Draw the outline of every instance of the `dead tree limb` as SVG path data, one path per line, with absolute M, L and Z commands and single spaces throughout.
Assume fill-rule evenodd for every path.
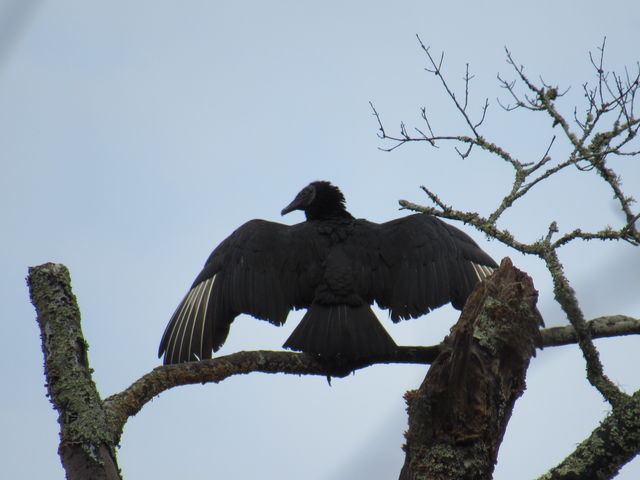
M 49 263 L 38 267 L 29 268 L 28 282 L 32 302 L 36 309 L 41 335 L 45 371 L 49 399 L 58 413 L 60 428 L 59 454 L 68 480 L 82 480 L 90 478 L 100 480 L 121 480 L 114 451 L 120 436 L 114 436 L 107 424 L 107 416 L 91 375 L 87 353 L 87 345 L 82 334 L 80 312 L 71 289 L 69 271 L 62 265 Z
M 61 431 L 59 453 L 69 479 L 95 478 L 109 480 L 120 479 L 115 452 L 125 424 L 130 417 L 138 413 L 148 401 L 166 390 L 179 385 L 218 382 L 232 376 L 254 372 L 316 375 L 327 376 L 344 376 L 355 370 L 379 363 L 401 363 L 432 364 L 444 348 L 443 359 L 452 357 L 452 345 L 448 344 L 425 347 L 400 347 L 394 354 L 355 362 L 334 364 L 319 361 L 311 355 L 288 352 L 259 351 L 235 353 L 207 360 L 176 365 L 159 366 L 136 381 L 128 388 L 104 400 L 100 398 L 92 379 L 87 356 L 87 345 L 82 335 L 79 310 L 71 288 L 69 272 L 64 265 L 50 263 L 29 269 L 28 282 L 41 333 L 49 398 L 57 411 Z M 640 333 L 640 320 L 623 316 L 611 316 L 588 322 L 593 338 Z M 536 340 L 540 346 L 566 345 L 578 341 L 573 326 L 544 329 Z M 485 305 L 486 312 L 502 312 L 499 303 Z M 455 335 L 464 327 L 456 326 L 453 331 Z
M 459 320 L 441 346 L 441 353 L 432 365 L 419 389 L 406 394 L 409 416 L 409 429 L 406 434 L 405 463 L 400 476 L 400 480 L 473 480 L 491 479 L 499 448 L 515 402 L 525 389 L 525 374 L 539 338 L 539 316 L 536 311 L 537 293 L 529 276 L 513 267 L 507 257 L 495 273 L 476 288 L 469 298 Z
M 636 391 L 629 399 L 614 407 L 612 411 L 590 435 L 568 456 L 558 465 L 542 476 L 537 480 L 607 480 L 616 476 L 621 467 L 634 458 L 640 450 L 640 391 Z

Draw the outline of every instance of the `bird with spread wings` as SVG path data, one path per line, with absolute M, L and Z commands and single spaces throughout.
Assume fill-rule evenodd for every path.
M 224 344 L 235 316 L 243 313 L 282 326 L 292 308 L 308 310 L 283 347 L 327 357 L 360 358 L 393 352 L 396 345 L 370 308 L 374 301 L 380 308 L 388 309 L 392 320 L 415 318 L 449 302 L 460 310 L 476 283 L 489 275 L 498 265 L 467 234 L 435 217 L 425 214 L 414 214 L 379 224 L 355 218 L 346 210 L 344 196 L 337 187 L 326 181 L 315 181 L 304 188 L 283 211 L 282 215 L 299 209 L 305 213 L 306 221 L 291 226 L 263 220 L 252 220 L 239 227 L 212 252 L 192 286 L 171 317 L 160 343 L 159 354 L 167 364 L 207 359 Z

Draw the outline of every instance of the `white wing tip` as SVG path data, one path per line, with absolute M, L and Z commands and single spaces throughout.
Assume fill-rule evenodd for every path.
M 482 265 L 471 262 L 471 264 L 477 277 L 478 281 L 482 281 L 484 280 L 492 274 L 495 270 L 495 268 L 489 267 L 485 265 Z

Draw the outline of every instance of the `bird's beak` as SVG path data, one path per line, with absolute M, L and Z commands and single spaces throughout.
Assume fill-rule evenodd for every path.
M 315 190 L 308 187 L 298 193 L 292 202 L 288 205 L 281 211 L 281 216 L 291 212 L 295 210 L 304 210 L 308 206 L 315 196 Z
M 283 216 L 290 212 L 295 210 L 298 209 L 298 204 L 297 199 L 298 201 L 297 197 L 296 199 L 283 209 L 282 208 L 281 215 Z

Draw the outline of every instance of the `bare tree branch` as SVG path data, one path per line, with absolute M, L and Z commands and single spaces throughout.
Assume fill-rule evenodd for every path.
M 419 346 L 400 346 L 394 354 L 364 360 L 358 363 L 333 364 L 321 361 L 310 355 L 290 352 L 256 351 L 238 352 L 208 360 L 175 365 L 159 366 L 136 381 L 122 392 L 113 395 L 105 400 L 106 408 L 116 416 L 120 424 L 124 425 L 128 417 L 137 414 L 147 402 L 164 391 L 179 385 L 194 384 L 218 383 L 233 375 L 246 374 L 254 372 L 267 373 L 279 373 L 300 375 L 345 376 L 359 369 L 378 364 L 402 363 L 423 364 L 431 364 L 441 352 L 441 345 L 423 347 Z M 625 335 L 640 334 L 640 320 L 621 315 L 610 317 L 602 317 L 587 323 L 593 338 L 600 338 Z M 539 347 L 549 347 L 573 344 L 577 343 L 577 336 L 572 326 L 543 329 L 540 333 Z
M 549 249 L 541 256 L 545 261 L 553 281 L 555 297 L 575 330 L 578 339 L 578 343 L 583 353 L 587 366 L 587 379 L 614 407 L 621 404 L 628 396 L 615 385 L 606 375 L 599 357 L 599 354 L 592 341 L 590 332 L 579 305 L 575 292 L 564 274 L 562 266 L 554 249 Z
M 480 137 L 477 128 L 483 123 L 488 105 L 488 100 L 485 100 L 485 105 L 482 112 L 481 118 L 476 122 L 472 121 L 467 112 L 468 100 L 469 82 L 473 77 L 468 74 L 468 66 L 467 67 L 465 78 L 465 100 L 463 104 L 459 102 L 455 94 L 450 88 L 447 82 L 441 73 L 442 66 L 444 59 L 444 53 L 442 53 L 438 62 L 433 58 L 428 47 L 426 47 L 418 35 L 416 36 L 422 49 L 425 53 L 431 64 L 431 68 L 424 69 L 435 74 L 440 80 L 444 89 L 453 102 L 459 112 L 463 117 L 466 123 L 473 133 L 476 138 Z
M 640 214 L 632 208 L 634 199 L 623 191 L 620 177 L 606 164 L 609 156 L 637 156 L 640 148 L 628 148 L 637 138 L 640 122 L 633 114 L 637 92 L 640 88 L 640 66 L 636 75 L 630 75 L 627 69 L 624 77 L 613 73 L 607 73 L 604 68 L 605 39 L 599 49 L 599 58 L 589 56 L 596 72 L 597 84 L 593 87 L 583 84 L 588 104 L 584 118 L 578 118 L 577 108 L 573 108 L 577 132 L 560 110 L 559 103 L 567 93 L 541 79 L 537 84 L 531 80 L 509 50 L 505 48 L 507 63 L 516 74 L 516 79 L 511 81 L 498 76 L 500 86 L 507 91 L 514 103 L 503 107 L 508 111 L 519 108 L 548 115 L 554 126 L 559 125 L 572 150 L 565 160 L 551 162 L 551 152 L 556 136 L 550 142 L 542 159 L 533 164 L 526 164 L 518 160 L 517 156 L 498 147 L 496 142 L 481 136 L 477 125 L 471 121 L 468 111 L 468 83 L 471 78 L 467 65 L 465 79 L 465 102 L 460 104 L 442 72 L 444 54 L 436 61 L 428 48 L 418 38 L 420 46 L 431 65 L 430 72 L 434 73 L 464 122 L 472 130 L 473 136 L 448 135 L 412 137 L 408 135 L 396 136 L 385 133 L 378 113 L 374 111 L 383 134 L 381 138 L 394 144 L 393 148 L 414 141 L 427 141 L 432 145 L 444 140 L 470 147 L 463 153 L 456 147 L 458 153 L 466 157 L 471 153 L 471 147 L 477 146 L 513 167 L 513 183 L 511 189 L 487 217 L 475 212 L 464 212 L 454 209 L 427 187 L 421 187 L 436 207 L 428 207 L 401 200 L 400 205 L 405 208 L 471 224 L 486 234 L 523 253 L 537 256 L 545 263 L 553 279 L 555 296 L 574 328 L 587 365 L 588 379 L 613 406 L 627 398 L 606 376 L 575 294 L 562 270 L 557 251 L 561 247 L 575 240 L 622 240 L 633 246 L 640 246 L 640 235 L 637 225 Z M 554 241 L 553 236 L 560 231 L 557 222 L 552 222 L 546 235 L 539 240 L 529 244 L 516 240 L 510 232 L 497 226 L 498 218 L 534 187 L 559 172 L 574 165 L 580 172 L 595 172 L 610 187 L 626 220 L 625 224 L 616 229 L 606 225 L 596 232 L 586 232 L 579 228 L 569 232 L 564 232 Z M 603 127 L 605 120 L 613 118 L 613 122 L 607 127 Z M 520 86 L 524 87 L 526 93 L 520 94 Z M 486 115 L 486 106 L 481 117 Z
M 590 333 L 592 339 L 603 338 L 636 334 L 640 334 L 640 319 L 630 317 L 622 315 L 616 315 L 612 316 L 600 317 L 587 322 L 587 327 Z M 541 330 L 541 347 L 548 347 L 573 344 L 577 343 L 578 338 L 574 326 L 566 326 L 564 327 L 552 327 Z
M 159 366 L 136 381 L 122 392 L 113 395 L 105 400 L 105 406 L 113 415 L 115 420 L 121 429 L 129 417 L 138 413 L 143 406 L 155 396 L 173 387 L 192 384 L 218 383 L 231 376 L 255 372 L 268 373 L 279 373 L 299 375 L 317 375 L 331 377 L 344 377 L 357 370 L 376 364 L 401 363 L 411 363 L 430 364 L 439 355 L 439 345 L 430 347 L 401 347 L 394 354 L 363 359 L 354 362 L 323 360 L 309 354 L 277 351 L 244 351 L 197 362 Z
M 585 440 L 567 457 L 559 464 L 537 480 L 607 480 L 616 476 L 621 467 L 634 458 L 640 450 L 640 390 L 615 408 Z

